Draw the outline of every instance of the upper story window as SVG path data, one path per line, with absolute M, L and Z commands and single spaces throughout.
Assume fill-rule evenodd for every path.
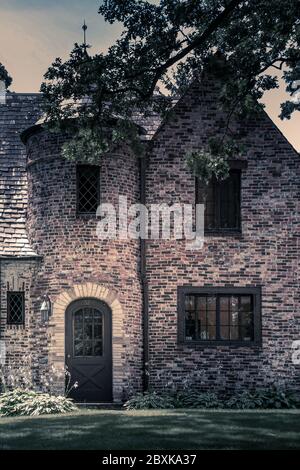
M 98 166 L 92 165 L 77 165 L 77 214 L 86 214 L 95 215 L 100 201 L 100 171 Z
M 7 291 L 7 325 L 23 325 L 25 321 L 25 311 L 24 292 L 16 291 Z
M 178 289 L 179 341 L 187 343 L 220 344 L 238 344 L 242 345 L 259 344 L 261 335 L 260 318 L 260 288 L 210 288 L 182 287 Z
M 204 215 L 205 219 L 205 232 L 228 231 L 239 231 L 241 227 L 240 206 L 240 188 L 241 172 L 238 170 L 230 170 L 229 176 L 226 180 L 220 181 L 214 178 L 205 190 L 199 181 L 197 181 L 196 188 L 196 202 L 205 204 L 205 211 Z

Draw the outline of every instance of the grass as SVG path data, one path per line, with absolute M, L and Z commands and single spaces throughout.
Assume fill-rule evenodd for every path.
M 300 449 L 300 410 L 237 411 L 233 410 L 170 410 L 140 411 L 98 411 L 86 410 L 72 414 L 35 417 L 0 418 L 0 450 L 15 449 L 19 450 L 28 449 L 76 449 L 85 450 L 89 449 L 116 450 L 166 450 L 227 449 Z

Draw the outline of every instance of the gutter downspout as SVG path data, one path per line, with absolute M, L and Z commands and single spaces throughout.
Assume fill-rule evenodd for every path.
M 146 271 L 146 242 L 145 238 L 140 237 L 140 254 L 141 258 L 140 263 L 141 285 L 142 289 L 142 319 L 143 341 L 143 390 L 144 392 L 148 391 L 149 387 L 149 315 L 148 286 Z M 141 204 L 146 205 L 146 171 L 147 157 L 143 155 L 140 159 L 140 200 Z

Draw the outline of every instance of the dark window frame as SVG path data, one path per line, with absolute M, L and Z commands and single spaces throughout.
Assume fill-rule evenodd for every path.
M 25 324 L 25 292 L 23 291 L 7 291 L 7 325 L 14 326 L 24 326 Z M 20 295 L 22 298 L 22 322 L 19 322 L 11 321 L 11 314 L 10 299 L 12 295 L 16 295 L 16 294 Z
M 238 198 L 237 205 L 238 203 L 237 217 L 238 223 L 236 227 L 221 227 L 221 219 L 220 202 L 221 198 L 220 183 L 216 181 L 212 182 L 214 191 L 217 191 L 217 197 L 214 201 L 214 210 L 217 218 L 215 227 L 208 227 L 204 226 L 204 233 L 210 235 L 217 234 L 215 235 L 224 234 L 241 234 L 242 230 L 241 209 L 241 196 L 242 166 L 237 165 L 230 168 L 230 173 L 239 175 L 238 185 Z M 200 195 L 201 193 L 201 184 L 199 178 L 195 177 L 195 186 L 196 204 L 203 203 L 203 200 Z
M 177 290 L 177 303 L 178 309 L 177 313 L 178 325 L 178 343 L 183 345 L 192 347 L 197 345 L 206 347 L 217 346 L 249 347 L 261 347 L 262 343 L 261 304 L 261 287 L 205 287 L 181 286 Z M 249 341 L 231 340 L 185 340 L 185 295 L 198 295 L 250 295 L 253 299 L 253 314 L 254 336 L 253 340 Z
M 82 167 L 86 167 L 93 168 L 96 172 L 97 170 L 97 207 L 99 206 L 100 202 L 100 168 L 98 165 L 86 164 L 80 164 L 80 163 L 76 165 L 76 211 L 77 217 L 95 217 L 96 215 L 96 211 L 94 212 L 89 212 L 80 210 L 79 205 L 79 194 L 80 190 L 79 186 L 80 180 L 80 169 L 82 169 Z

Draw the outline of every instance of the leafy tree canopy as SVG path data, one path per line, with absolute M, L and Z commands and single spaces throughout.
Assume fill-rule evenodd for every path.
M 91 161 L 96 159 L 114 143 L 126 140 L 137 143 L 136 130 L 132 123 L 133 114 L 137 109 L 143 113 L 148 113 L 150 109 L 165 114 L 170 106 L 170 100 L 166 93 L 178 94 L 183 92 L 209 59 L 219 54 L 226 59 L 228 73 L 223 73 L 223 85 L 220 95 L 220 100 L 229 117 L 235 114 L 256 112 L 258 99 L 268 90 L 278 87 L 277 78 L 269 70 L 283 71 L 287 89 L 291 95 L 300 89 L 300 13 L 298 0 L 206 0 L 162 0 L 156 4 L 141 0 L 104 0 L 98 11 L 108 23 L 120 22 L 124 28 L 120 38 L 111 46 L 106 54 L 90 55 L 88 46 L 76 44 L 66 63 L 58 58 L 47 71 L 41 89 L 46 98 L 46 112 L 48 124 L 55 129 L 72 129 L 74 136 L 72 143 L 63 147 L 67 158 L 82 159 L 82 149 L 85 148 L 85 157 Z M 281 118 L 290 118 L 292 112 L 300 109 L 300 103 L 292 100 L 282 104 Z M 228 142 L 222 147 L 219 142 L 220 156 L 226 153 Z M 212 148 L 207 152 L 215 153 Z
M 0 82 L 4 82 L 7 89 L 10 86 L 12 82 L 12 78 L 9 75 L 6 69 L 2 63 L 0 63 Z

